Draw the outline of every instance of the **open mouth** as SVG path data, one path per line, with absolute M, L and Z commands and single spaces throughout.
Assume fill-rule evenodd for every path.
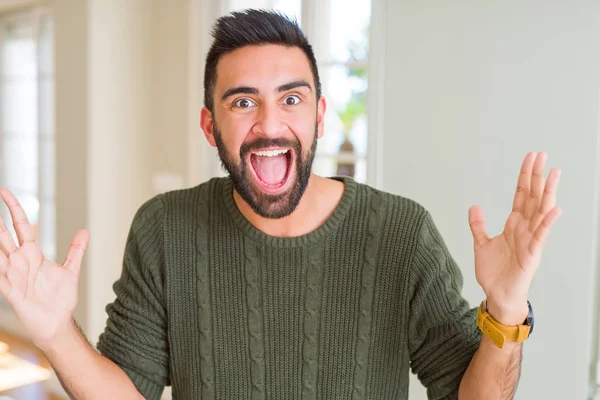
M 263 192 L 270 194 L 277 194 L 282 192 L 286 187 L 291 171 L 293 163 L 293 152 L 291 148 L 280 148 L 278 149 L 270 149 L 255 151 L 250 154 L 250 163 L 252 167 L 254 177 L 257 184 Z

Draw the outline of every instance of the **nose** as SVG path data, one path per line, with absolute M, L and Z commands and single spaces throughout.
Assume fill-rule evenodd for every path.
M 282 136 L 285 130 L 285 124 L 282 119 L 281 110 L 275 105 L 270 105 L 262 104 L 257 114 L 257 119 L 252 131 L 258 135 L 268 138 L 274 138 Z

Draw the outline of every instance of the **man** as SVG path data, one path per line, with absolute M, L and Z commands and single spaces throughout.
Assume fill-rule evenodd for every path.
M 502 234 L 490 240 L 486 234 L 482 211 L 474 206 L 468 213 L 474 240 L 476 277 L 487 297 L 479 309 L 471 309 L 461 295 L 462 276 L 426 209 L 413 201 L 376 190 L 347 178 L 323 178 L 310 173 L 317 140 L 323 135 L 326 106 L 312 49 L 295 23 L 273 12 L 251 10 L 222 17 L 215 26 L 214 41 L 206 60 L 205 102 L 200 123 L 208 141 L 215 146 L 230 177 L 211 180 L 194 188 L 167 193 L 150 200 L 137 212 L 127 241 L 122 276 L 113 287 L 118 298 L 107 308 L 109 320 L 95 352 L 72 322 L 80 265 L 90 235 L 78 231 L 63 266 L 45 260 L 21 206 L 7 189 L 0 192 L 11 211 L 18 236 L 18 246 L 0 223 L 0 289 L 56 370 L 66 390 L 76 399 L 158 398 L 165 385 L 172 385 L 176 399 L 312 399 L 407 399 L 410 368 L 417 374 L 432 399 L 505 399 L 513 397 L 519 376 L 522 341 L 528 337 L 533 324 L 527 295 L 549 230 L 561 213 L 555 205 L 560 170 L 552 170 L 544 186 L 545 154 L 528 153 L 522 166 L 512 211 Z

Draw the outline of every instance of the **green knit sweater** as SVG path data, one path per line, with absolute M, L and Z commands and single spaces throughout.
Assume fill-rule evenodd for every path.
M 336 178 L 345 182 L 345 191 L 337 208 L 324 224 L 309 234 L 293 238 L 272 237 L 258 230 L 244 218 L 233 200 L 231 179 L 218 177 L 194 188 L 162 194 L 147 202 L 136 214 L 127 240 L 122 275 L 114 286 L 116 300 L 107 307 L 108 324 L 97 345 L 100 352 L 120 366 L 147 399 L 158 399 L 165 385 L 172 385 L 174 399 L 408 399 L 409 371 L 416 373 L 432 399 L 456 399 L 459 383 L 481 339 L 475 320 L 475 312 L 461 295 L 462 276 L 426 209 L 409 199 L 388 194 L 346 178 Z

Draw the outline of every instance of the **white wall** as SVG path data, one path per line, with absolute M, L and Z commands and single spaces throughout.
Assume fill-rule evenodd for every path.
M 190 86 L 188 75 L 189 58 L 188 53 L 188 1 L 152 0 L 152 21 L 150 42 L 151 48 L 151 78 L 150 87 L 152 91 L 152 113 L 151 117 L 152 153 L 152 166 L 154 171 L 166 172 L 180 178 L 184 183 L 187 179 L 188 155 L 188 147 L 187 143 L 188 131 L 188 103 L 189 91 L 198 91 L 198 88 Z M 196 125 L 198 125 L 200 110 L 196 111 Z
M 79 307 L 76 313 L 91 341 L 96 341 L 106 322 L 105 306 L 115 297 L 111 285 L 120 275 L 126 237 L 134 213 L 142 203 L 154 195 L 153 180 L 155 172 L 167 172 L 185 180 L 187 171 L 188 61 L 187 2 L 170 3 L 165 0 L 144 1 L 94 0 L 83 2 L 76 0 L 53 0 L 52 5 L 57 33 L 57 174 L 58 178 L 57 227 L 59 260 L 64 258 L 74 231 L 82 227 L 90 230 L 91 238 L 81 278 Z
M 431 211 L 453 254 L 462 267 L 465 278 L 464 294 L 472 305 L 478 305 L 484 295 L 475 280 L 471 237 L 467 217 L 468 208 L 475 203 L 483 207 L 491 236 L 499 233 L 510 210 L 520 164 L 527 151 L 545 151 L 549 153 L 549 166 L 564 170 L 558 200 L 565 212 L 552 232 L 530 295 L 536 317 L 535 333 L 525 345 L 522 378 L 516 399 L 586 399 L 588 394 L 595 317 L 594 304 L 596 233 L 598 138 L 600 67 L 599 59 L 600 31 L 600 3 L 594 0 L 564 1 L 464 1 L 458 2 L 386 0 L 386 37 L 386 78 L 383 139 L 383 188 L 418 200 Z M 426 398 L 415 392 L 411 399 Z
M 0 12 L 5 12 L 18 11 L 22 9 L 27 7 L 31 7 L 33 5 L 44 4 L 48 2 L 45 0 L 35 1 L 37 0 L 0 0 Z
M 89 33 L 87 17 L 88 9 L 87 2 L 79 2 L 74 4 L 72 0 L 54 0 L 52 4 L 55 32 L 56 128 L 56 175 L 57 261 L 64 260 L 74 233 L 79 229 L 85 228 L 89 229 L 88 210 L 89 193 L 86 189 L 88 178 L 89 109 L 88 38 Z M 86 257 L 82 266 L 79 289 L 80 293 L 78 307 L 74 316 L 85 328 L 88 324 L 88 292 L 86 284 L 90 275 Z
M 72 236 L 78 228 L 88 228 L 91 233 L 91 240 L 82 270 L 79 301 L 76 317 L 92 342 L 96 342 L 106 323 L 105 305 L 114 299 L 112 284 L 120 275 L 126 236 L 134 213 L 141 204 L 153 195 L 153 173 L 160 171 L 172 173 L 184 179 L 187 171 L 187 73 L 187 2 L 172 4 L 166 0 L 127 0 L 52 0 L 50 4 L 55 18 L 56 39 L 57 165 L 57 234 L 58 260 L 64 259 Z M 60 391 L 55 380 L 51 389 Z
M 91 298 L 89 335 L 91 340 L 96 341 L 99 333 L 104 329 L 106 319 L 104 306 L 113 300 L 112 285 L 121 274 L 123 250 L 132 217 L 139 206 L 151 196 L 151 172 L 152 146 L 150 130 L 151 110 L 150 67 L 152 63 L 150 42 L 151 16 L 151 3 L 143 0 L 89 0 L 89 77 L 90 81 L 89 103 L 88 184 L 89 198 L 89 225 L 91 240 L 88 252 L 88 268 L 90 272 L 88 286 Z

